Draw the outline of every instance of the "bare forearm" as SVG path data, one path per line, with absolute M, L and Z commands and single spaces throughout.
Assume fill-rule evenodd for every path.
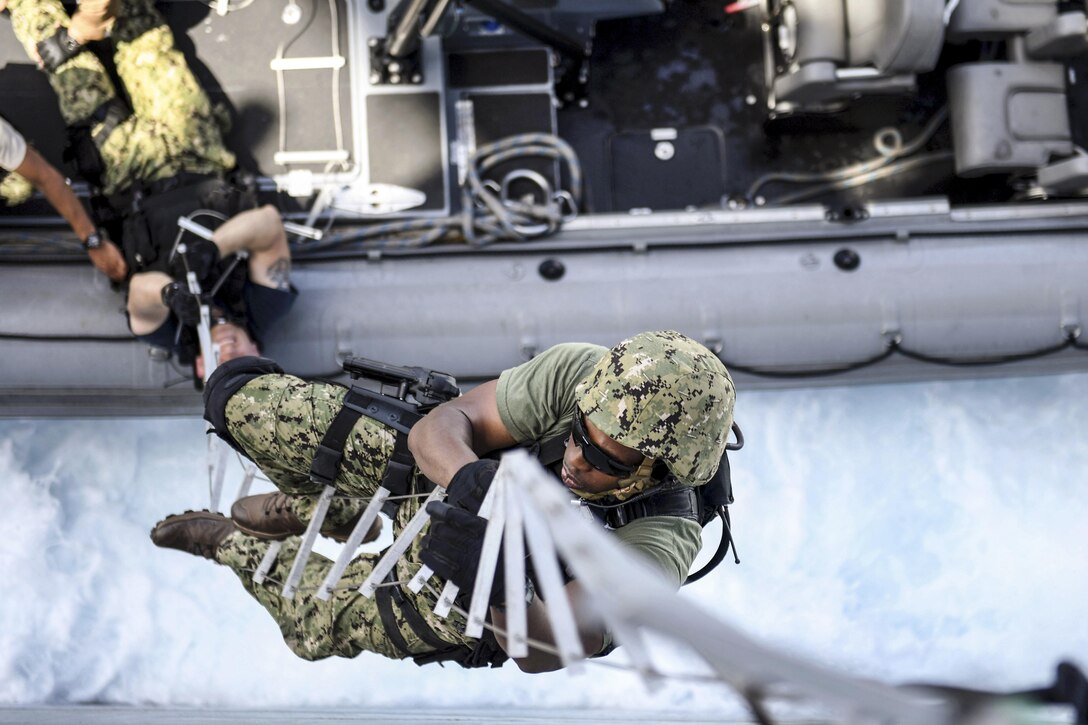
M 562 668 L 562 662 L 557 655 L 540 649 L 530 644 L 527 656 L 513 660 L 523 672 L 538 673 L 554 671 Z M 547 612 L 542 602 L 535 600 L 527 609 L 527 636 L 532 641 L 545 643 L 549 645 L 554 644 L 549 625 L 547 623 Z M 491 611 L 492 624 L 499 630 L 506 631 L 507 619 L 505 610 L 492 606 Z M 505 652 L 509 653 L 508 640 L 505 634 L 497 634 L 496 639 Z
M 463 411 L 451 406 L 440 406 L 422 419 L 410 431 L 408 445 L 421 472 L 430 480 L 439 486 L 446 487 L 453 476 L 463 465 L 479 459 L 472 446 L 473 429 L 470 421 Z
M 546 644 L 554 648 L 555 642 L 548 617 L 547 604 L 537 596 L 527 608 L 527 635 L 529 640 Z M 553 671 L 563 668 L 563 664 L 558 655 L 530 645 L 528 656 L 514 660 L 521 670 L 528 673 L 537 673 Z M 583 619 L 577 622 L 579 635 L 583 649 L 589 655 L 600 651 L 604 644 L 605 631 L 601 627 L 590 624 Z M 491 622 L 499 629 L 505 631 L 507 624 L 506 612 L 503 608 L 491 607 Z M 580 600 L 580 595 L 568 587 L 568 595 L 575 606 L 576 618 L 579 607 L 574 602 Z M 503 649 L 508 652 L 506 635 L 497 635 L 498 642 Z
M 498 410 L 496 394 L 498 380 L 493 380 L 477 386 L 463 395 L 440 405 L 416 424 L 409 434 L 408 445 L 421 471 L 434 483 L 446 487 L 455 473 L 466 464 L 478 460 L 481 455 L 511 447 L 518 443 L 503 423 Z
M 40 165 L 34 163 L 34 171 L 36 178 L 26 177 L 36 185 L 49 202 L 68 223 L 81 241 L 95 231 L 95 225 L 82 204 L 60 173 L 42 160 Z M 28 148 L 28 155 L 37 152 Z
M 96 231 L 96 226 L 78 198 L 67 184 L 63 176 L 53 167 L 33 148 L 28 147 L 25 158 L 16 171 L 34 185 L 46 198 L 68 223 L 81 241 L 85 240 Z M 123 281 L 127 273 L 127 268 L 122 254 L 118 247 L 108 240 L 103 239 L 100 248 L 87 250 L 92 264 L 117 283 Z

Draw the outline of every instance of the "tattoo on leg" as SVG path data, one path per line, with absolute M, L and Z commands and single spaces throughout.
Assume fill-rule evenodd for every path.
M 284 257 L 277 260 L 268 267 L 267 274 L 276 289 L 285 291 L 290 289 L 290 275 L 291 263 L 289 258 Z

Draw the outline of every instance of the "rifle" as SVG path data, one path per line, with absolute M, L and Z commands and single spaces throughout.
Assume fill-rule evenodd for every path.
M 441 403 L 459 396 L 460 390 L 454 377 L 446 373 L 428 370 L 422 367 L 394 365 L 361 357 L 346 357 L 342 365 L 344 371 L 350 375 L 352 379 L 365 379 L 375 381 L 382 385 L 394 386 L 397 390 L 394 397 L 404 402 L 409 394 L 414 397 L 421 412 L 429 410 Z

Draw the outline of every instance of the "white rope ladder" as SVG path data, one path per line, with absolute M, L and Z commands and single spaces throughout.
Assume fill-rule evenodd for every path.
M 456 605 L 457 587 L 447 582 L 440 593 L 432 582 L 433 573 L 424 565 L 406 583 L 413 593 L 425 589 L 437 595 L 436 616 L 446 618 L 452 610 L 466 617 L 465 635 L 478 638 L 486 628 L 506 637 L 511 658 L 525 657 L 531 647 L 556 655 L 571 673 L 583 672 L 585 663 L 632 670 L 652 692 L 666 680 L 714 682 L 730 687 L 745 699 L 759 722 L 772 722 L 763 705 L 764 699 L 821 704 L 834 714 L 830 722 L 911 725 L 947 725 L 969 722 L 973 725 L 1011 725 L 1022 721 L 997 698 L 973 712 L 967 721 L 952 695 L 907 690 L 843 674 L 766 647 L 679 594 L 656 570 L 627 550 L 598 524 L 588 519 L 561 486 L 525 450 L 506 453 L 479 513 L 488 520 L 475 586 L 467 612 Z M 560 572 L 560 557 L 587 595 L 588 609 L 577 616 L 599 618 L 626 651 L 630 662 L 627 666 L 587 659 Z M 405 584 L 384 581 L 427 523 L 426 503 L 444 497 L 443 489 L 435 489 L 426 499 L 357 591 L 371 597 L 378 587 Z M 380 488 L 368 505 L 336 563 L 318 589 L 317 596 L 324 599 L 348 587 L 338 582 L 389 492 Z M 711 674 L 668 673 L 656 664 L 645 635 L 650 633 L 683 644 L 703 661 Z M 537 592 L 545 603 L 554 645 L 528 637 L 524 554 L 532 557 Z M 487 623 L 488 598 L 499 565 L 505 567 L 506 630 Z M 306 535 L 291 568 L 300 572 L 309 554 Z M 263 563 L 262 581 L 280 548 L 274 541 Z M 292 596 L 298 589 L 289 576 L 284 585 L 284 596 Z M 315 536 L 321 525 L 316 515 L 309 524 Z

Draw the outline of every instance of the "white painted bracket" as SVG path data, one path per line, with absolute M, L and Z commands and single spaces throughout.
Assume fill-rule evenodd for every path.
M 332 498 L 336 490 L 334 486 L 326 485 L 323 490 L 319 499 L 317 506 L 301 541 L 290 571 L 281 591 L 281 596 L 292 601 L 315 542 L 325 518 Z
M 368 598 L 373 596 L 377 588 L 399 560 L 408 549 L 412 542 L 419 534 L 428 521 L 426 506 L 432 501 L 439 500 L 445 496 L 445 489 L 437 486 L 422 504 L 417 512 L 402 530 L 401 534 L 389 548 L 367 578 L 359 588 L 359 592 Z
M 346 541 L 341 552 L 333 566 L 328 573 L 317 594 L 318 599 L 327 601 L 331 596 L 335 586 L 355 554 L 363 539 L 378 516 L 381 508 L 390 495 L 390 490 L 381 486 L 372 497 L 362 515 Z

